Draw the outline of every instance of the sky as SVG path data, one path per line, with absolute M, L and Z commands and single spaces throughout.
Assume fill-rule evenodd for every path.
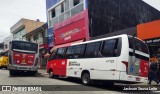
M 4 38 L 12 34 L 10 32 L 10 27 L 11 27 L 22 18 L 25 18 L 33 20 L 40 19 L 40 21 L 45 22 L 46 22 L 46 0 L 0 0 L 0 42 L 2 42 Z M 144 1 L 152 6 L 157 9 L 160 10 L 160 0 L 142 0 Z
M 2 42 L 4 38 L 10 35 L 11 35 L 10 30 L 11 27 L 22 18 L 25 18 L 33 20 L 40 19 L 40 21 L 45 22 L 46 22 L 46 0 L 0 0 L 0 42 Z

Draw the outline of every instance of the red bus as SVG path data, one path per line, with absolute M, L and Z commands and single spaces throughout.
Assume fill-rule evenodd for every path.
M 38 64 L 39 58 L 38 60 L 39 55 L 39 51 L 38 44 L 24 41 L 20 41 L 14 40 L 10 42 L 9 47 L 9 62 L 7 67 L 8 67 L 9 72 L 11 76 L 14 75 L 19 72 L 29 72 L 33 74 L 36 74 L 38 70 Z
M 117 36 L 105 38 L 89 41 L 84 42 L 70 45 L 71 46 L 57 48 L 53 51 L 47 64 L 47 72 L 49 73 L 49 77 L 53 77 L 57 76 L 62 77 L 74 77 L 79 78 L 81 79 L 83 84 L 87 85 L 91 84 L 92 80 L 97 80 L 113 82 L 146 82 L 146 84 L 148 79 L 149 59 L 149 53 L 147 45 L 141 40 L 137 38 L 130 36 L 124 35 L 120 35 L 118 36 Z

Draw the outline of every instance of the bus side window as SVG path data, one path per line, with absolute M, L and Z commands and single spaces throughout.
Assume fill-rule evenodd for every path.
M 75 45 L 77 46 L 73 46 L 73 57 L 76 58 L 83 58 L 83 54 L 85 49 L 85 45 Z
M 94 51 L 94 47 L 95 43 L 88 43 L 87 46 L 85 56 L 87 58 L 93 58 L 95 54 Z
M 56 54 L 58 49 L 55 49 L 52 53 L 49 59 L 50 60 L 56 59 Z
M 101 51 L 100 53 L 101 42 L 93 42 L 95 43 L 91 43 L 87 44 L 86 53 L 86 57 L 89 58 L 102 57 L 103 57 L 101 53 L 100 55 Z
M 102 55 L 105 57 L 115 57 L 119 55 L 120 55 L 120 49 L 118 48 L 119 46 L 118 45 L 119 41 L 118 43 L 119 39 L 110 39 L 112 40 L 108 40 L 104 41 L 104 43 L 102 51 Z
M 100 50 L 101 44 L 101 42 L 97 42 L 95 43 L 94 52 L 94 57 L 103 57 L 103 56 Z
M 66 58 L 70 59 L 73 58 L 72 46 L 71 46 L 67 48 L 66 54 Z
M 66 48 L 59 48 L 57 54 L 56 59 L 63 59 L 64 57 L 64 53 Z
M 120 56 L 121 52 L 121 47 L 122 43 L 121 42 L 121 38 L 117 39 L 116 40 L 114 46 L 114 54 L 112 55 L 116 56 Z

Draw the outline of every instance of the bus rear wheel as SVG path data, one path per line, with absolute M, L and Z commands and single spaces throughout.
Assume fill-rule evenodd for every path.
M 54 78 L 53 71 L 51 69 L 49 72 L 49 78 Z
M 15 75 L 15 71 L 11 70 L 9 70 L 9 72 L 10 76 L 14 76 Z
M 82 76 L 81 80 L 82 79 L 83 86 L 84 85 L 91 85 L 90 74 L 88 73 L 83 73 Z

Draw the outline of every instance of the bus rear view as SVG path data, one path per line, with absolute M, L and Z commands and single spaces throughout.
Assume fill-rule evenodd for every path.
M 11 76 L 17 74 L 19 72 L 29 72 L 33 74 L 36 74 L 38 70 L 38 56 L 39 58 L 38 44 L 34 43 L 27 42 L 23 41 L 12 41 L 10 42 L 9 51 L 9 58 L 8 69 L 10 73 Z
M 139 39 L 135 38 L 131 36 L 128 36 L 128 42 L 129 44 L 125 46 L 127 47 L 128 45 L 128 49 L 129 48 L 127 53 L 129 57 L 125 58 L 128 59 L 121 62 L 126 66 L 124 67 L 126 67 L 124 71 L 126 71 L 126 73 L 121 72 L 121 80 L 135 82 L 147 82 L 148 80 L 149 63 L 149 51 L 147 46 L 146 43 L 145 43 Z

